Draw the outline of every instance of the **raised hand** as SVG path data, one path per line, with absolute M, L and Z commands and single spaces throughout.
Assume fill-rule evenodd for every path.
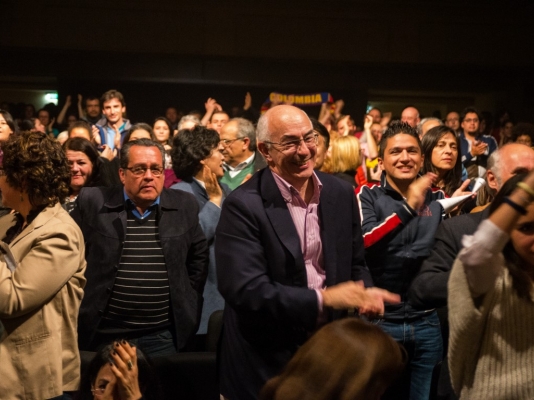
M 117 379 L 115 384 L 121 400 L 138 400 L 142 398 L 138 380 L 138 372 L 136 348 L 124 340 L 121 342 L 115 342 L 111 356 L 112 360 L 111 370 Z
M 417 211 L 422 207 L 425 201 L 426 193 L 431 187 L 435 181 L 438 175 L 431 173 L 427 173 L 414 181 L 410 185 L 407 192 L 406 201 L 411 208 Z

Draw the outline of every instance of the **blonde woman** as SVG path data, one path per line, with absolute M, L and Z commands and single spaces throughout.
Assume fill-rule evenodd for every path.
M 362 160 L 360 145 L 359 140 L 353 136 L 342 136 L 334 140 L 331 145 L 331 155 L 330 159 L 331 163 L 331 173 L 335 176 L 349 183 L 354 187 L 358 186 L 356 181 L 357 169 L 361 166 Z

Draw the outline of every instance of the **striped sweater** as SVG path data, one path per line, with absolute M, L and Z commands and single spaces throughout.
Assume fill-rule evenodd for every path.
M 464 237 L 464 248 L 454 265 L 448 285 L 448 300 L 450 329 L 449 346 L 449 367 L 454 390 L 463 399 L 497 400 L 502 399 L 534 399 L 534 301 L 519 298 L 512 284 L 512 279 L 504 265 L 504 259 L 500 253 L 508 239 L 506 235 L 488 221 L 484 221 L 474 237 Z

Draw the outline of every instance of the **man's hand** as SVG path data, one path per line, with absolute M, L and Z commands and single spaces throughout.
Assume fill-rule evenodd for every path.
M 383 127 L 387 127 L 392 117 L 392 113 L 390 112 L 384 112 L 382 115 L 382 120 L 381 118 L 380 125 Z
M 473 198 L 476 194 L 470 191 L 467 191 L 467 187 L 468 187 L 471 181 L 470 179 L 466 179 L 462 184 L 451 196 L 451 197 L 455 197 L 471 194 L 473 195 Z
M 115 132 L 114 139 L 114 145 L 115 149 L 120 149 L 121 145 L 121 134 L 118 128 L 114 125 L 112 125 L 112 129 L 113 128 Z
M 344 101 L 341 99 L 334 102 L 335 107 L 334 110 L 334 117 L 337 119 L 341 116 L 342 110 L 344 106 Z
M 240 184 L 240 185 L 244 183 L 249 180 L 252 176 L 253 175 L 249 173 L 249 174 L 246 175 Z
M 92 125 L 92 139 L 97 146 L 100 145 L 101 145 L 101 139 L 99 130 L 96 125 Z
M 486 143 L 477 140 L 473 142 L 472 143 L 471 150 L 470 152 L 473 157 L 477 156 L 482 155 L 484 154 L 488 146 Z
M 370 128 L 373 123 L 373 117 L 370 115 L 366 115 L 365 118 L 364 125 L 364 129 L 366 133 L 370 131 Z
M 206 113 L 210 115 L 215 111 L 217 107 L 217 103 L 215 99 L 211 98 L 207 98 L 209 99 L 205 102 L 205 105 Z
M 66 98 L 65 105 L 67 108 L 71 106 L 71 95 L 67 95 Z
M 252 100 L 250 92 L 247 92 L 245 98 L 244 107 L 243 105 L 243 110 L 248 110 L 252 105 Z
M 47 127 L 48 131 L 52 131 L 53 127 L 54 124 L 56 119 L 55 118 L 55 117 L 51 119 L 49 125 Z
M 116 149 L 112 151 L 110 147 L 107 145 L 105 144 L 101 147 L 103 147 L 103 149 L 101 153 L 101 157 L 108 159 L 110 161 L 111 161 L 115 158 L 116 154 Z
M 430 189 L 437 177 L 437 175 L 432 173 L 427 173 L 414 181 L 409 186 L 407 195 L 406 200 L 407 204 L 414 210 L 419 210 L 423 205 L 425 201 L 426 196 L 426 192 Z
M 83 97 L 81 94 L 78 94 L 77 97 L 78 101 L 78 105 L 80 106 L 82 105 Z
M 361 281 L 358 282 L 348 281 L 329 287 L 322 292 L 324 306 L 336 309 L 340 309 L 359 308 L 360 313 L 369 314 L 384 314 L 384 302 L 392 303 L 396 303 L 400 302 L 400 296 L 382 289 L 374 288 L 366 289 Z

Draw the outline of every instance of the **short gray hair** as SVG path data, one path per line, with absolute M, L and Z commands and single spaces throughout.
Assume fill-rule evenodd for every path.
M 416 127 L 418 135 L 421 137 L 422 135 L 422 128 L 425 123 L 429 121 L 434 121 L 438 122 L 440 126 L 444 125 L 442 120 L 438 118 L 434 117 L 428 117 L 420 120 Z
M 181 130 L 183 124 L 188 121 L 193 122 L 197 125 L 200 125 L 200 121 L 196 116 L 192 115 L 186 115 L 182 117 L 178 123 L 177 128 L 177 130 Z
M 506 146 L 504 146 L 499 149 L 498 149 L 489 155 L 487 162 L 487 170 L 491 170 L 495 177 L 499 186 L 502 184 L 501 171 L 501 155 L 502 149 Z
M 264 113 L 260 118 L 259 118 L 256 129 L 256 138 L 258 142 L 263 142 L 270 141 L 271 137 L 271 134 L 268 129 L 269 123 L 268 117 L 266 117 Z
M 236 121 L 237 125 L 237 133 L 238 137 L 242 138 L 247 137 L 249 140 L 249 151 L 256 151 L 256 130 L 253 124 L 249 120 L 242 118 L 234 118 L 229 121 L 230 122 Z

